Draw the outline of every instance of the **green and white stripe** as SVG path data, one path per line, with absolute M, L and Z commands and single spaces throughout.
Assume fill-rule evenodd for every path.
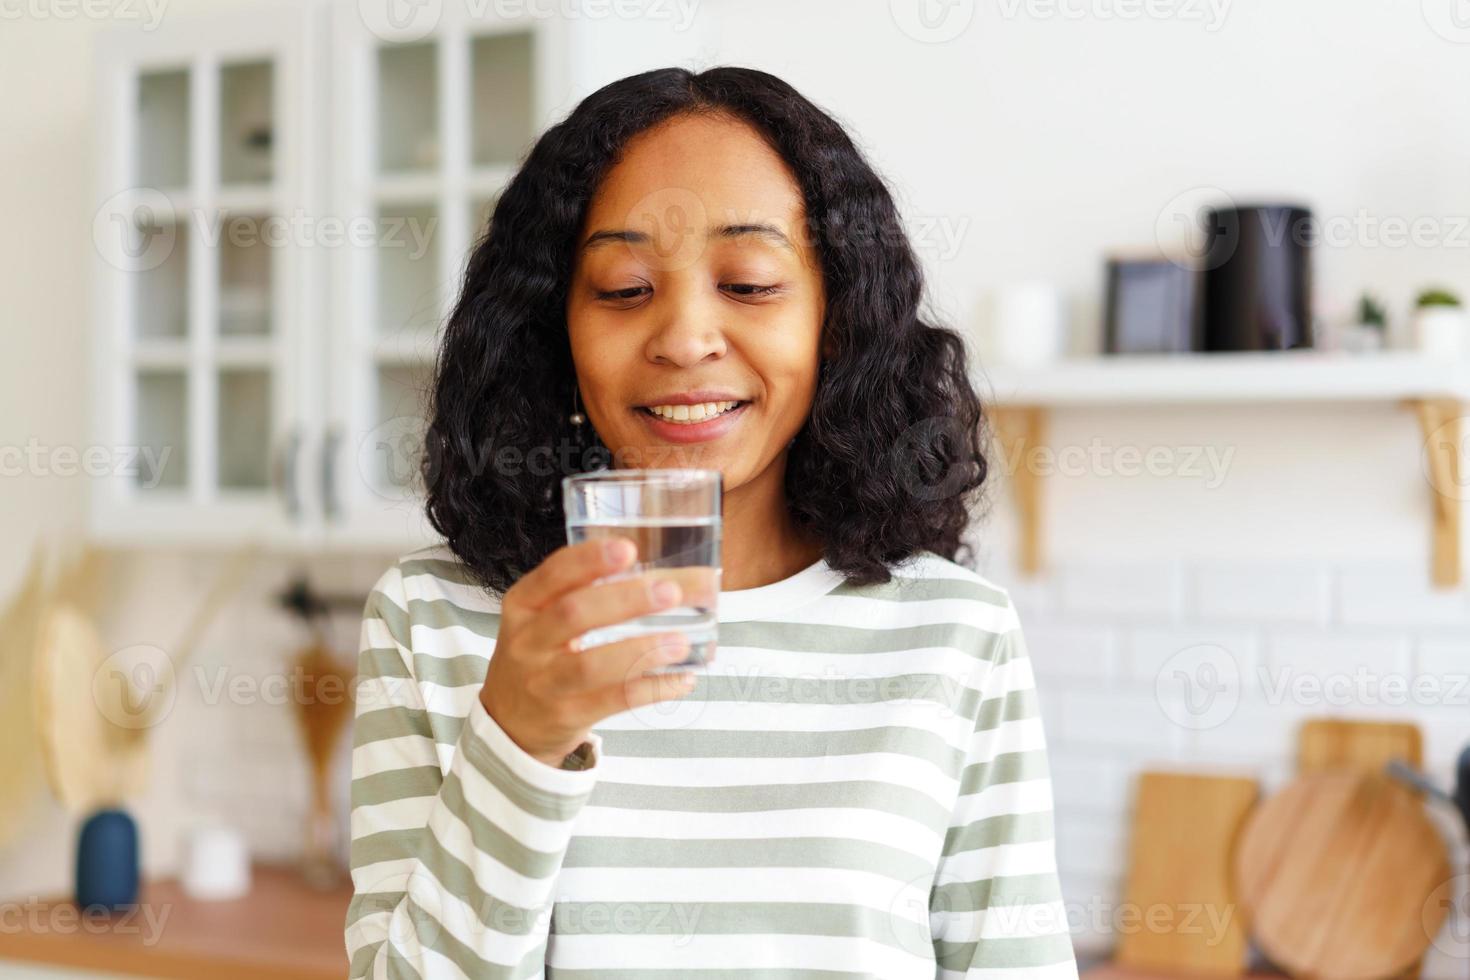
M 967 978 L 971 980 L 1073 980 L 1076 970 L 1056 874 L 1051 793 L 1044 738 L 1024 636 L 1007 593 L 947 559 L 926 553 L 896 569 L 893 582 L 854 588 L 822 562 L 769 587 L 721 593 L 719 655 L 687 697 L 607 717 L 591 734 L 595 764 L 581 771 L 554 769 L 523 752 L 485 712 L 478 695 L 499 625 L 498 600 L 476 586 L 446 547 L 405 555 L 377 581 L 364 612 L 353 758 L 351 871 L 356 886 L 345 929 L 352 978 L 743 978 Z

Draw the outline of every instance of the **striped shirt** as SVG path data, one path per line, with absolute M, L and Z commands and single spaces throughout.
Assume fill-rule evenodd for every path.
M 755 588 L 720 592 L 718 653 L 688 695 L 607 717 L 590 732 L 591 764 L 580 770 L 548 766 L 519 748 L 486 712 L 478 696 L 497 635 L 499 600 L 474 582 L 446 545 L 404 555 L 374 585 L 363 619 L 352 768 L 351 867 L 355 890 L 345 928 L 352 978 L 855 978 L 1070 980 L 1078 976 L 1056 873 L 1051 788 L 1031 665 L 1013 604 L 1005 591 L 950 560 L 925 552 L 896 568 L 889 584 L 855 587 L 821 560 L 787 579 Z

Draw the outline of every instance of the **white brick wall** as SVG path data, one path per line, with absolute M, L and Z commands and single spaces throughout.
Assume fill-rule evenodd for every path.
M 1393 718 L 1417 722 L 1425 734 L 1426 768 L 1442 783 L 1449 782 L 1453 760 L 1470 740 L 1470 621 L 1465 593 L 1429 589 L 1424 568 L 1403 563 L 1260 562 L 1056 563 L 1045 577 L 1024 581 L 1023 623 L 1036 666 L 1051 753 L 1057 805 L 1058 851 L 1064 889 L 1075 920 L 1091 921 L 1095 906 L 1122 900 L 1134 776 L 1145 767 L 1251 775 L 1270 793 L 1293 777 L 1297 727 L 1310 717 Z M 1446 929 L 1426 963 L 1425 977 L 1464 979 L 1470 957 L 1467 922 Z M 1238 682 L 1216 696 L 1226 699 L 1204 713 L 1202 684 L 1233 671 Z M 1468 848 L 1452 814 L 1437 814 L 1462 871 Z M 1112 943 L 1107 929 L 1082 928 L 1075 937 L 1080 952 L 1100 952 Z M 1009 586 L 1003 562 L 985 572 Z M 1203 663 L 1222 672 L 1199 674 Z

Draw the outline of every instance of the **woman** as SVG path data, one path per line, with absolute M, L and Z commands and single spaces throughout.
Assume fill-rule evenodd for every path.
M 985 470 L 979 402 L 967 379 L 961 338 L 920 318 L 922 280 L 890 195 L 838 124 L 777 78 L 752 69 L 652 70 L 601 88 L 540 139 L 497 203 L 487 234 L 475 249 L 439 355 L 425 464 L 429 516 L 447 544 L 402 557 L 376 584 L 365 610 L 355 742 L 348 949 L 353 977 L 902 977 L 1069 978 L 1077 975 L 1055 872 L 1050 784 L 1026 646 L 1008 593 L 955 562 Z M 683 660 L 688 644 L 668 634 L 579 650 L 579 634 L 680 602 L 642 575 L 599 581 L 636 560 L 623 538 L 565 547 L 559 478 L 610 464 L 615 468 L 694 465 L 721 470 L 725 491 L 718 657 L 704 671 L 643 672 Z

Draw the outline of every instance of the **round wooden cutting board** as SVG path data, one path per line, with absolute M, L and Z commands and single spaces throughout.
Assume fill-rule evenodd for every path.
M 1379 980 L 1400 974 L 1421 956 L 1445 918 L 1446 908 L 1430 908 L 1432 893 L 1452 877 L 1446 845 L 1413 792 L 1382 774 L 1334 770 L 1304 775 L 1258 806 L 1245 823 L 1235 857 L 1236 892 L 1251 929 L 1267 957 L 1294 976 L 1338 980 Z

